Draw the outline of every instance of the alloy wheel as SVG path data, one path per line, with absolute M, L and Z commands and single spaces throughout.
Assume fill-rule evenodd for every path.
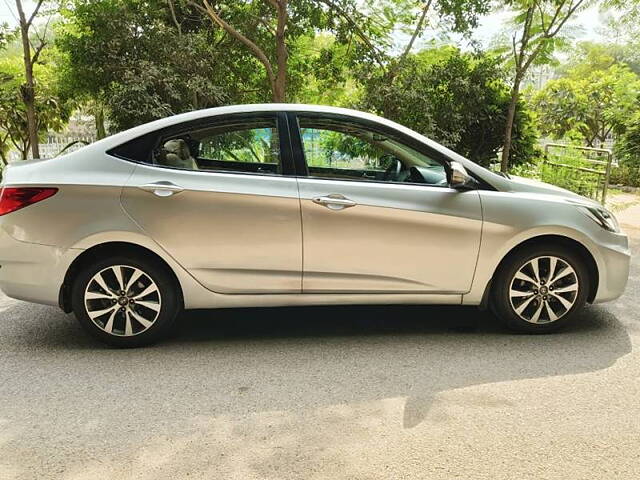
M 135 336 L 151 328 L 159 315 L 162 304 L 160 291 L 157 285 L 151 277 L 139 268 L 126 265 L 114 265 L 101 270 L 92 277 L 86 287 L 84 294 L 84 303 L 87 314 L 93 323 L 108 334 L 118 336 Z
M 575 303 L 578 296 L 579 286 L 578 277 L 573 267 L 563 259 L 555 256 L 539 256 L 528 261 L 517 270 L 510 283 L 509 297 L 512 308 L 519 317 L 527 322 L 537 324 L 555 322 L 568 313 Z

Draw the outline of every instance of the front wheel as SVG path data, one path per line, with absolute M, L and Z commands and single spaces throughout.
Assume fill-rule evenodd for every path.
M 154 343 L 168 333 L 180 310 L 180 304 L 174 279 L 162 265 L 147 259 L 137 259 L 126 256 L 118 256 L 95 261 L 83 269 L 77 276 L 72 287 L 72 308 L 81 325 L 92 335 L 105 343 L 119 347 L 135 347 Z
M 577 312 L 584 306 L 589 290 L 589 276 L 583 258 L 563 246 L 551 245 L 530 246 L 516 252 L 505 260 L 494 280 L 493 289 L 492 308 L 495 314 L 510 328 L 517 331 L 529 333 L 546 333 L 558 330 L 571 322 Z

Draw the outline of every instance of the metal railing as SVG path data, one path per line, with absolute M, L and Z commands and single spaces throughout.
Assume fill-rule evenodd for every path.
M 546 143 L 544 149 L 544 166 L 548 165 L 555 168 L 571 170 L 575 172 L 580 172 L 596 178 L 595 184 L 593 190 L 576 192 L 586 194 L 605 205 L 607 195 L 612 167 L 617 166 L 614 161 L 611 149 L 575 146 L 557 143 Z M 580 160 L 580 164 L 572 163 L 566 159 L 570 158 L 569 152 L 576 151 L 587 153 Z M 565 155 L 556 155 L 559 160 L 550 160 L 550 149 L 562 149 L 566 150 Z M 591 158 L 591 152 L 601 157 L 604 156 L 606 160 Z M 566 161 L 561 161 L 563 157 Z

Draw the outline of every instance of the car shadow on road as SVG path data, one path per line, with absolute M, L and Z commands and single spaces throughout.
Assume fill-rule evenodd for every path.
M 418 425 L 426 418 L 435 396 L 440 392 L 482 384 L 591 372 L 607 368 L 631 351 L 630 337 L 624 327 L 608 309 L 597 306 L 587 306 L 569 329 L 552 335 L 517 335 L 505 331 L 489 313 L 466 307 L 397 306 L 297 307 L 195 311 L 184 315 L 178 332 L 165 342 L 145 349 L 119 350 L 104 347 L 88 338 L 70 318 L 45 307 L 36 307 L 63 321 L 47 322 L 16 318 L 20 303 L 2 313 L 16 322 L 25 321 L 15 332 L 24 332 L 9 341 L 16 350 L 23 348 L 43 354 L 53 350 L 52 362 L 71 362 L 76 376 L 85 376 L 94 388 L 115 384 L 124 371 L 112 372 L 102 366 L 114 361 L 122 367 L 133 361 L 136 367 L 126 371 L 129 384 L 149 385 L 148 378 L 162 378 L 154 394 L 166 397 L 171 402 L 173 419 L 191 415 L 195 403 L 205 405 L 207 399 L 215 399 L 215 414 L 237 412 L 294 411 L 331 405 L 358 403 L 406 396 L 403 426 L 409 428 Z M 117 395 L 117 391 L 105 388 L 103 396 Z
M 327 340 L 328 357 L 336 344 L 347 342 L 358 351 L 358 344 L 374 345 L 364 357 L 356 354 L 333 367 L 333 362 L 325 367 L 321 363 L 309 366 L 309 374 L 316 377 L 320 371 L 327 382 L 322 389 L 326 403 L 338 402 L 343 398 L 338 385 L 360 384 L 364 398 L 407 395 L 403 425 L 408 428 L 418 425 L 426 417 L 436 393 L 480 384 L 591 372 L 609 367 L 618 359 L 631 351 L 631 342 L 624 328 L 606 308 L 589 305 L 570 327 L 560 333 L 547 335 L 520 335 L 507 332 L 491 314 L 471 307 L 393 306 L 332 306 L 226 310 L 193 312 L 185 316 L 180 334 L 168 343 L 177 345 L 243 341 Z M 327 394 L 327 385 L 333 385 L 328 391 L 337 397 L 333 400 Z

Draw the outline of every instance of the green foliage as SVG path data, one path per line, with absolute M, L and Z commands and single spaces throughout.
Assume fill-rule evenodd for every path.
M 594 160 L 605 161 L 605 155 L 595 152 L 579 150 L 580 143 L 573 145 L 568 145 L 564 148 L 556 147 L 551 147 L 547 155 L 541 155 L 534 158 L 528 163 L 516 166 L 510 170 L 510 174 L 537 180 L 554 185 L 597 200 L 601 199 L 605 170 L 605 165 L 591 161 Z M 612 179 L 613 172 L 617 169 L 612 169 Z
M 615 147 L 615 151 L 616 157 L 622 166 L 633 168 L 640 168 L 640 112 L 637 112 L 627 124 L 626 130 L 617 141 Z
M 58 30 L 57 45 L 67 59 L 61 73 L 66 95 L 72 98 L 95 99 L 106 106 L 112 130 L 119 130 L 169 115 L 200 108 L 212 107 L 228 103 L 254 102 L 265 98 L 266 86 L 255 72 L 258 68 L 256 61 L 223 34 L 210 28 L 210 21 L 180 3 L 175 4 L 182 22 L 179 30 L 174 24 L 166 0 L 74 0 L 62 11 L 63 21 Z
M 360 107 L 383 115 L 432 138 L 478 163 L 485 165 L 492 163 L 503 143 L 503 134 L 510 97 L 510 89 L 505 80 L 505 73 L 497 57 L 481 54 L 468 54 L 451 47 L 445 47 L 440 49 L 425 51 L 407 58 L 404 68 L 400 71 L 390 85 L 384 71 L 372 71 L 366 81 Z M 515 164 L 525 162 L 535 154 L 536 131 L 532 115 L 527 110 L 524 102 L 519 102 L 513 134 L 514 146 L 511 159 Z
M 560 65 L 556 70 L 561 76 L 570 76 L 577 78 L 588 76 L 595 72 L 600 72 L 605 71 L 615 65 L 626 65 L 637 74 L 639 65 L 635 63 L 637 56 L 635 46 L 629 44 L 621 45 L 613 43 L 598 43 L 590 41 L 580 41 L 573 45 L 567 60 Z
M 6 164 L 8 151 L 14 148 L 20 152 L 22 158 L 26 158 L 29 147 L 29 139 L 25 107 L 21 94 L 21 87 L 24 83 L 24 69 L 21 56 L 5 56 L 0 59 L 0 157 Z M 56 70 L 56 66 L 48 52 L 42 56 L 42 61 L 34 66 L 34 75 L 37 81 L 35 102 L 38 119 L 38 130 L 42 134 L 49 130 L 60 130 L 69 118 L 70 106 L 59 97 Z
M 603 143 L 609 135 L 623 133 L 629 115 L 638 108 L 638 98 L 640 94 L 640 80 L 628 67 L 614 63 L 602 70 L 607 64 L 600 61 L 594 64 L 579 63 L 567 73 L 566 77 L 549 81 L 542 90 L 533 95 L 532 102 L 540 120 L 540 128 L 543 134 L 556 138 L 562 138 L 577 133 L 582 137 L 588 146 L 596 146 Z
M 93 100 L 106 107 L 112 130 L 120 130 L 144 122 L 189 110 L 226 104 L 270 101 L 270 86 L 264 68 L 245 45 L 226 33 L 193 4 L 202 3 L 182 0 L 69 0 L 62 11 L 63 21 L 58 31 L 57 44 L 67 60 L 61 72 L 68 97 L 83 100 Z M 414 0 L 297 0 L 288 2 L 286 37 L 287 54 L 287 98 L 313 103 L 346 104 L 356 94 L 358 83 L 352 74 L 353 68 L 392 64 L 395 58 L 391 53 L 398 31 L 411 32 L 423 6 Z M 274 32 L 277 21 L 276 10 L 269 1 L 255 0 L 243 2 L 220 0 L 211 3 L 222 19 L 260 48 L 275 68 L 277 54 Z M 441 27 L 466 32 L 476 25 L 478 16 L 489 11 L 489 0 L 436 0 L 430 4 L 433 15 L 439 19 Z
M 304 139 L 305 155 L 310 166 L 341 168 L 354 168 L 352 159 L 359 159 L 363 162 L 373 159 L 378 159 L 386 154 L 382 148 L 353 134 L 347 134 L 343 132 L 313 128 L 303 128 L 301 133 Z M 381 167 L 378 165 L 364 165 L 360 167 Z
M 610 179 L 610 185 L 622 185 L 634 187 L 640 187 L 640 167 L 627 165 L 621 165 L 617 167 L 612 169 Z
M 598 199 L 601 194 L 601 186 L 605 176 L 592 172 L 591 170 L 603 173 L 604 167 L 593 163 L 589 159 L 588 154 L 584 151 L 569 146 L 559 151 L 551 150 L 546 161 L 542 161 L 539 165 L 539 179 L 544 182 L 552 184 L 591 198 Z
M 266 127 L 219 133 L 201 140 L 199 156 L 212 160 L 257 163 L 277 163 L 277 157 L 279 153 L 279 147 L 277 139 L 277 130 L 273 127 Z
M 295 103 L 303 103 L 340 106 L 346 106 L 352 103 L 354 98 L 360 94 L 359 86 L 348 68 L 352 61 L 349 46 L 339 43 L 333 35 L 323 33 L 316 35 L 299 37 L 293 50 L 297 53 L 290 61 L 292 72 L 305 72 L 304 81 L 296 82 L 295 87 L 289 96 Z

